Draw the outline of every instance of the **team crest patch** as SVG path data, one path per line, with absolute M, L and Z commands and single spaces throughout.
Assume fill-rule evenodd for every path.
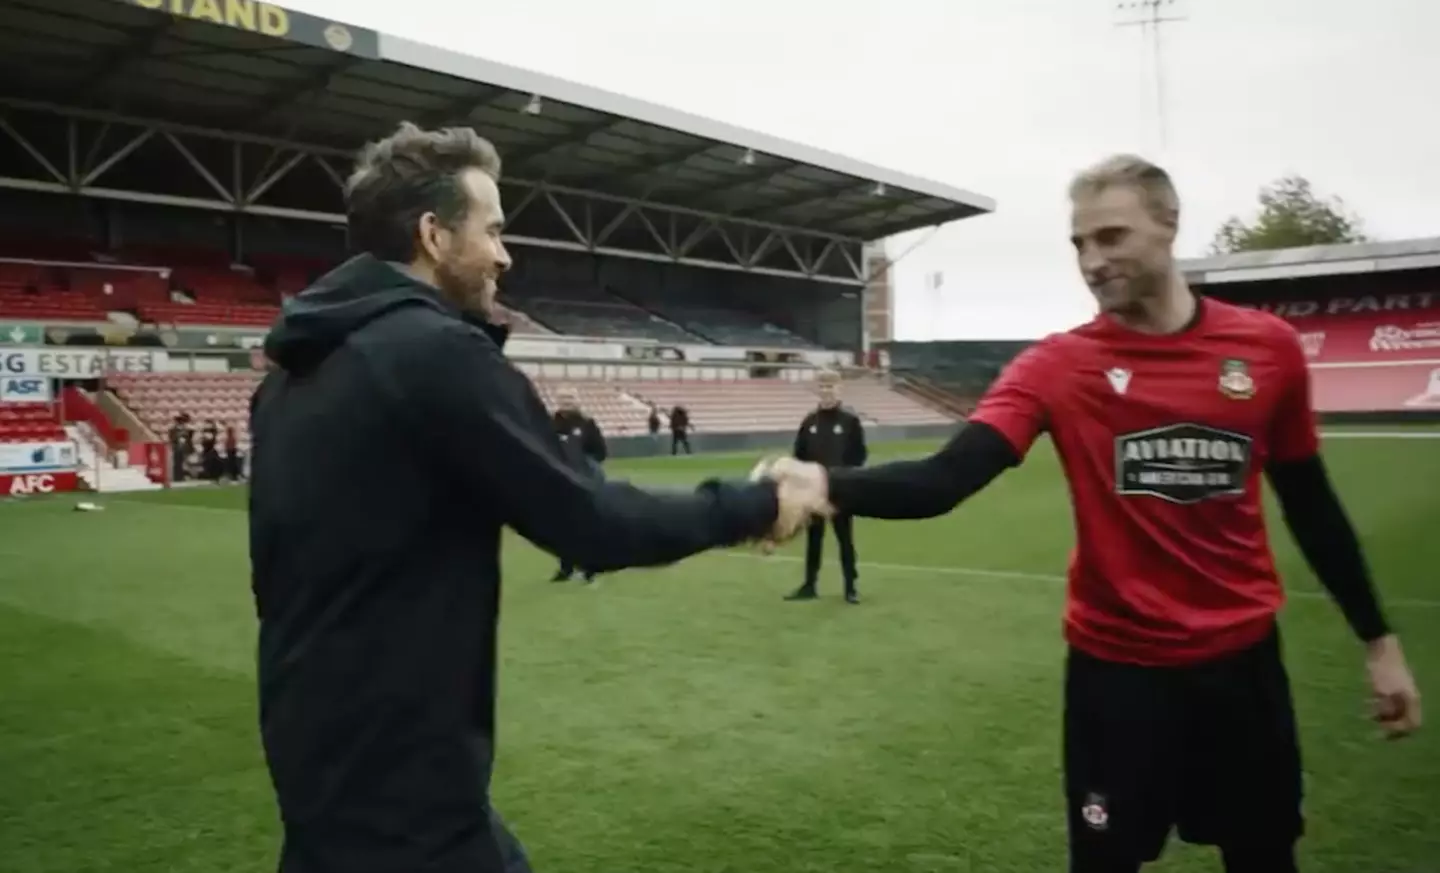
M 1248 366 L 1244 361 L 1237 359 L 1227 359 L 1222 362 L 1219 380 L 1219 388 L 1222 394 L 1232 399 L 1249 399 L 1255 395 L 1255 382 L 1248 372 Z
M 1096 831 L 1104 831 L 1108 829 L 1109 817 L 1105 796 L 1092 792 L 1087 795 L 1085 802 L 1081 809 L 1081 815 L 1087 826 Z

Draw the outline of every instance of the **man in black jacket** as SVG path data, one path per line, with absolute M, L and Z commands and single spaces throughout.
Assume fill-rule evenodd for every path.
M 688 410 L 684 405 L 676 404 L 670 412 L 670 427 L 672 435 L 672 455 L 678 454 L 679 448 L 683 446 L 686 454 L 691 454 L 692 450 L 689 438 L 691 427 Z
M 602 464 L 607 459 L 608 451 L 603 434 L 596 421 L 580 411 L 578 392 L 573 387 L 565 386 L 556 393 L 556 410 L 552 418 L 552 423 L 567 461 L 577 473 L 603 480 L 604 476 Z M 553 582 L 564 582 L 571 578 L 575 569 L 574 561 L 562 555 L 560 568 L 552 579 Z M 582 577 L 587 584 L 593 581 L 594 571 L 582 568 Z
M 670 563 L 706 549 L 768 536 L 792 537 L 820 504 L 818 495 L 788 486 L 704 483 L 694 493 L 661 495 L 577 474 L 566 462 L 544 406 L 529 380 L 502 355 L 505 331 L 489 323 L 497 277 L 511 262 L 501 241 L 499 159 L 493 147 L 468 128 L 428 132 L 405 123 L 393 136 L 365 148 L 346 187 L 350 240 L 359 253 L 288 303 L 265 343 L 274 365 L 252 400 L 253 451 L 249 517 L 253 591 L 259 620 L 258 671 L 262 740 L 284 827 L 281 873 L 522 873 L 529 869 L 523 850 L 491 806 L 501 534 L 507 525 L 538 546 L 597 571 Z
M 797 433 L 793 453 L 797 460 L 817 463 L 827 469 L 863 466 L 869 456 L 863 426 L 859 417 L 840 404 L 840 378 L 833 371 L 824 371 L 817 378 L 819 405 L 803 419 Z M 853 517 L 842 512 L 833 515 L 830 521 L 838 541 L 846 602 L 858 604 L 856 555 L 853 540 Z M 786 599 L 794 601 L 815 600 L 818 574 L 821 567 L 825 534 L 825 518 L 817 516 L 809 524 L 806 550 L 804 583 Z

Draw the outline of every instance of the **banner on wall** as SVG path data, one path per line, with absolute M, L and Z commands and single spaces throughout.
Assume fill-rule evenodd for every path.
M 626 359 L 635 361 L 660 362 L 676 362 L 685 361 L 687 357 L 683 349 L 679 347 L 654 344 L 645 344 L 643 345 L 632 345 L 624 347 L 624 355 Z
M 77 473 L 73 471 L 66 472 L 17 474 L 0 473 L 0 497 L 17 497 L 76 491 L 80 489 L 80 481 Z
M 0 380 L 0 403 L 34 403 L 47 404 L 53 401 L 52 381 L 48 378 L 32 376 L 2 376 Z
M 0 376 L 26 376 L 67 379 L 97 379 L 107 375 L 121 373 L 148 373 L 162 370 L 167 357 L 163 351 L 136 348 L 68 347 L 55 346 L 0 350 Z
M 0 473 L 50 473 L 74 470 L 77 464 L 77 457 L 74 445 L 68 442 L 46 442 L 0 443 Z

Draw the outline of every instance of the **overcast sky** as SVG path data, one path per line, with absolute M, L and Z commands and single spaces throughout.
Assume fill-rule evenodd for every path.
M 1073 171 L 1113 151 L 1136 151 L 1165 163 L 1177 177 L 1183 201 L 1181 255 L 1200 255 L 1225 216 L 1251 211 L 1259 185 L 1290 172 L 1305 174 L 1322 193 L 1340 195 L 1361 214 L 1372 237 L 1440 236 L 1440 50 L 1440 3 L 1433 0 L 1179 0 L 1186 20 L 1163 28 L 1169 147 L 1158 144 L 1150 46 L 1138 28 L 1116 28 L 1115 2 L 1095 0 L 888 0 L 849 6 L 817 0 L 513 0 L 503 4 L 437 0 L 282 0 L 282 5 L 590 84 L 983 193 L 998 200 L 998 213 L 889 241 L 893 255 L 922 240 L 897 268 L 897 339 L 1033 338 L 1087 319 L 1093 310 L 1069 253 L 1065 185 Z M 926 276 L 939 270 L 945 278 L 938 292 L 927 288 Z

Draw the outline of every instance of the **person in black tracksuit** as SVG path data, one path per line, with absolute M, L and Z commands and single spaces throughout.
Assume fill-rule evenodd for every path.
M 691 454 L 692 450 L 688 435 L 691 428 L 688 411 L 683 405 L 677 405 L 670 411 L 670 426 L 672 437 L 672 455 L 678 454 L 679 448 L 683 446 L 686 454 Z
M 532 865 L 492 803 L 503 529 L 596 572 L 671 564 L 703 550 L 784 535 L 815 495 L 786 484 L 707 481 L 689 493 L 660 493 L 580 475 L 566 462 L 549 414 L 530 380 L 502 352 L 507 330 L 490 322 L 497 277 L 507 268 L 495 149 L 467 127 L 428 132 L 409 124 L 363 151 L 346 187 L 349 240 L 359 253 L 288 302 L 264 343 L 273 364 L 251 401 L 250 575 L 258 626 L 257 658 L 259 730 L 282 825 L 279 873 L 528 873 Z
M 603 481 L 604 474 L 602 466 L 608 455 L 608 448 L 602 432 L 596 421 L 583 413 L 579 408 L 578 393 L 572 388 L 565 388 L 557 393 L 557 408 L 551 420 L 567 461 L 579 473 Z M 560 567 L 551 581 L 564 582 L 571 578 L 576 568 L 573 561 L 562 554 Z M 581 567 L 584 582 L 591 583 L 595 575 L 593 571 Z
M 840 405 L 838 376 L 826 372 L 817 379 L 821 403 L 802 422 L 795 439 L 794 455 L 798 460 L 818 463 L 828 469 L 863 466 L 869 456 L 863 426 L 859 417 Z M 858 604 L 856 553 L 854 547 L 852 515 L 836 513 L 831 520 L 839 546 L 845 596 L 848 603 Z M 816 588 L 825 535 L 825 519 L 817 518 L 810 523 L 807 540 L 804 583 L 788 596 L 788 600 L 811 600 L 817 596 Z

